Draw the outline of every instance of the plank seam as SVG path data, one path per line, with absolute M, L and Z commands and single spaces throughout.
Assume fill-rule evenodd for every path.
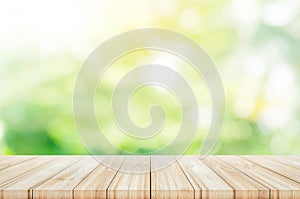
M 190 184 L 193 189 L 193 191 L 194 199 L 195 199 L 195 188 L 188 177 L 184 171 L 177 158 L 176 157 L 176 162 L 178 165 L 180 169 Z M 200 198 L 202 198 L 202 190 L 201 188 L 200 194 Z
M 245 175 L 258 183 L 267 189 L 268 189 L 269 193 L 269 199 L 271 198 L 271 192 L 270 188 L 269 188 L 265 185 L 259 181 L 258 181 L 250 176 L 246 173 L 245 173 L 240 169 L 239 168 L 234 166 L 230 164 L 226 161 L 221 158 L 220 158 L 217 156 L 216 156 L 218 159 L 222 161 L 226 164 L 233 167 L 233 168 L 237 169 L 237 170 Z
M 125 158 L 123 158 L 122 163 L 121 162 L 120 166 L 111 180 L 111 181 L 107 187 L 106 190 L 106 199 L 108 199 L 108 190 L 115 178 L 119 172 L 120 168 L 121 168 L 125 161 Z
M 73 163 L 72 163 L 65 168 L 60 171 L 57 173 L 56 173 L 50 177 L 46 179 L 39 183 L 38 183 L 30 188 L 29 190 L 32 190 L 37 187 L 41 185 L 47 181 L 51 180 L 53 178 L 63 172 L 67 169 L 72 165 L 80 161 L 81 160 L 83 159 L 80 159 L 78 160 Z
M 37 157 L 32 157 L 30 158 L 29 158 L 20 162 L 18 162 L 12 165 L 10 165 L 0 169 L 0 171 L 4 170 L 5 169 L 10 168 L 25 162 L 31 160 L 36 159 L 34 158 L 39 158 Z
M 104 159 L 102 159 L 95 168 L 91 170 L 88 174 L 79 181 L 78 184 L 73 187 L 72 192 L 72 198 L 74 199 L 74 192 L 75 190 L 81 182 L 87 178 L 90 174 L 98 168 L 100 164 L 103 160 Z M 97 159 L 96 161 L 98 161 Z
M 224 180 L 224 183 L 225 181 L 227 185 L 233 189 L 234 195 L 234 199 L 236 199 L 236 190 L 224 177 L 220 175 L 212 168 L 206 163 L 204 161 L 203 162 L 199 156 L 197 156 L 200 161 L 204 164 L 210 169 L 218 176 L 222 179 Z
M 15 178 L 10 179 L 4 183 L 3 184 L 2 183 L 0 187 L 1 189 L 6 187 L 8 185 L 15 182 L 16 181 L 21 177 L 31 173 L 40 167 L 45 165 L 56 160 L 58 158 L 54 158 L 56 159 L 51 160 L 41 164 L 41 165 L 38 166 L 33 168 L 30 170 L 24 173 L 21 173 L 21 174 L 14 177 Z M 33 160 L 32 158 L 31 160 Z
M 76 163 L 80 161 L 82 159 L 78 159 L 78 160 L 73 163 L 72 163 L 65 168 L 60 171 L 59 172 L 44 180 L 39 183 L 38 183 L 30 188 L 29 187 L 29 191 L 31 191 L 31 198 L 33 199 L 34 197 L 33 193 L 33 189 L 52 179 L 53 178 L 63 172 L 71 166 L 71 165 Z
M 280 164 L 284 164 L 285 165 L 293 168 L 294 169 L 299 169 L 300 167 L 295 165 L 289 165 L 289 164 L 284 162 L 277 159 L 273 159 L 268 156 L 266 158 L 272 161 L 276 162 Z M 296 159 L 292 157 L 293 161 L 294 160 Z M 296 160 L 298 160 L 297 157 Z
M 228 188 L 225 189 L 230 191 L 231 198 L 239 198 L 239 190 L 250 190 L 255 191 L 251 187 L 247 188 L 240 187 L 233 178 L 230 177 L 231 173 L 224 175 L 224 171 L 228 172 L 226 168 L 232 168 L 237 175 L 243 174 L 245 178 L 251 179 L 261 186 L 254 187 L 256 191 L 260 192 L 259 195 L 268 198 L 274 197 L 276 193 L 284 198 L 290 195 L 287 188 L 290 186 L 290 191 L 299 191 L 300 182 L 292 171 L 297 172 L 300 168 L 291 161 L 290 163 L 295 166 L 288 165 L 289 161 L 284 162 L 285 158 L 279 159 L 273 159 L 269 156 L 257 157 L 253 156 L 230 156 L 233 158 L 222 156 L 216 156 L 216 161 L 211 161 L 211 159 L 203 159 L 199 156 L 194 156 L 193 161 L 201 163 L 203 168 L 211 169 L 211 173 L 207 177 L 207 179 L 211 179 L 210 175 L 213 175 L 212 179 L 219 179 L 218 183 L 224 180 L 221 184 Z M 40 161 L 39 156 L 23 160 L 17 164 L 12 165 L 19 175 L 7 177 L 7 182 L 3 182 L 0 188 L 10 187 L 19 181 L 24 179 L 31 178 L 31 175 L 38 171 L 48 170 L 48 166 L 59 160 L 59 157 L 54 156 Z M 70 161 L 63 161 L 67 163 L 62 166 L 56 167 L 55 172 L 50 172 L 44 175 L 34 175 L 39 178 L 29 184 L 22 183 L 22 195 L 31 199 L 37 196 L 38 192 L 33 193 L 36 188 L 42 185 L 50 180 L 52 180 L 63 173 L 75 163 L 78 167 L 78 162 L 82 161 L 91 160 L 86 157 L 78 157 L 74 160 Z M 195 185 L 193 179 L 194 175 L 190 176 L 189 167 L 186 167 L 179 158 L 176 158 L 174 162 L 178 168 L 176 172 L 183 173 L 181 179 L 188 182 L 183 183 L 190 188 L 186 189 L 180 189 L 176 186 L 173 190 L 190 190 L 188 194 L 192 199 L 199 195 L 201 199 L 205 195 L 204 188 L 198 189 L 197 183 Z M 116 182 L 118 184 L 118 176 L 121 174 L 122 168 L 126 163 L 126 158 L 121 158 L 118 164 L 115 168 L 114 172 L 110 172 L 109 179 L 103 178 L 99 180 L 105 180 L 105 186 L 101 186 L 103 197 L 108 198 L 112 196 L 113 192 L 110 192 Z M 89 169 L 85 169 L 85 173 L 79 178 L 68 188 L 71 192 L 68 192 L 70 199 L 76 196 L 76 188 L 79 188 L 81 183 L 87 178 L 92 176 L 94 180 L 98 180 L 99 178 L 93 175 L 100 164 L 99 163 L 103 164 L 105 157 L 96 162 L 91 161 L 94 166 Z M 150 164 L 146 170 L 150 168 L 150 175 L 149 179 L 142 181 L 145 182 L 150 183 L 150 187 L 145 186 L 137 190 L 144 191 L 150 189 L 150 194 L 145 196 L 152 198 L 159 197 L 159 195 L 155 195 L 155 185 L 156 181 L 155 170 L 151 171 L 155 168 L 155 156 L 148 155 L 147 160 Z M 0 199 L 3 199 L 3 190 L 0 190 Z M 16 197 L 17 192 L 12 192 L 11 197 Z M 293 192 L 295 199 L 300 192 Z M 215 167 L 215 164 L 219 162 L 222 167 Z M 178 178 L 169 177 L 171 182 Z M 27 170 L 19 171 L 19 168 L 24 168 Z M 203 180 L 201 175 L 197 177 L 196 178 Z M 16 166 L 25 163 L 27 164 L 24 166 Z M 90 188 L 88 185 L 83 191 Z M 18 191 L 18 186 L 13 187 Z M 48 192 L 43 195 L 48 197 Z M 279 183 L 272 183 L 277 181 L 278 178 Z M 95 190 L 101 190 L 99 189 L 95 186 Z M 195 188 L 201 192 L 196 192 Z M 185 164 L 189 164 L 188 160 Z M 2 173 L 6 174 L 2 169 Z M 282 194 L 281 190 L 285 191 Z M 299 157 L 295 157 L 297 160 Z
M 152 199 L 152 166 L 151 168 L 152 161 L 152 157 L 150 154 L 150 199 Z
M 300 185 L 300 182 L 296 180 L 290 178 L 284 175 L 273 170 L 270 169 L 272 168 L 269 168 L 260 164 L 260 163 L 252 161 L 251 159 L 245 158 L 241 156 L 238 157 L 242 157 L 240 158 L 247 160 L 255 164 L 259 165 L 259 166 L 264 168 L 272 172 L 280 175 L 283 176 L 283 177 L 293 181 Z
M 273 159 L 268 156 L 266 158 L 272 161 L 276 162 L 280 164 L 283 164 L 289 167 L 291 167 L 295 169 L 299 169 L 300 168 L 294 165 L 290 165 L 287 163 L 280 161 L 276 159 Z

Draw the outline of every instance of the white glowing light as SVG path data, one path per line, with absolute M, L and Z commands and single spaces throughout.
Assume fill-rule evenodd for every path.
M 188 30 L 192 30 L 198 28 L 200 22 L 200 18 L 199 14 L 196 9 L 192 8 L 187 9 L 183 10 L 180 16 L 180 23 L 182 27 Z
M 245 66 L 244 64 L 246 75 L 247 76 L 252 76 L 258 78 L 259 78 L 263 76 L 266 70 L 266 60 L 263 58 L 259 56 L 255 55 L 250 55 L 245 61 Z
M 294 73 L 289 65 L 284 64 L 281 64 L 273 66 L 273 70 L 271 71 L 269 79 L 267 83 L 265 92 L 268 99 L 277 99 L 277 101 L 282 100 L 286 100 L 291 99 L 293 98 L 294 88 L 294 82 L 295 78 Z
M 170 17 L 176 14 L 177 8 L 178 7 L 177 2 L 176 0 L 164 0 L 162 1 L 158 1 L 158 11 L 160 15 L 166 17 Z
M 233 16 L 239 21 L 246 24 L 250 24 L 254 23 L 258 20 L 259 16 L 258 8 L 257 4 L 255 0 L 246 0 L 248 1 L 242 0 L 234 0 L 231 6 L 231 11 Z
M 267 105 L 264 108 L 261 113 L 260 119 L 263 124 L 270 129 L 274 129 L 283 128 L 290 121 L 293 116 L 293 109 L 296 99 L 295 92 L 296 94 L 296 89 L 294 81 L 295 77 L 290 67 L 284 64 L 275 66 L 270 75 L 270 77 L 265 87 L 264 93 L 264 97 Z
M 283 26 L 287 24 L 297 15 L 299 8 L 299 4 L 297 0 L 286 0 L 284 1 L 277 1 L 271 2 L 264 6 L 262 14 L 262 18 L 265 23 L 269 25 L 276 26 Z

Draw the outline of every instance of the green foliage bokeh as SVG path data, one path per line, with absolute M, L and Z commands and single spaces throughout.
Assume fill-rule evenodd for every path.
M 171 29 L 186 35 L 203 47 L 215 62 L 223 82 L 226 95 L 226 115 L 222 135 L 212 154 L 300 154 L 300 124 L 299 82 L 300 64 L 300 4 L 291 0 L 278 0 L 274 1 L 260 0 L 243 1 L 239 0 L 195 1 L 191 0 L 137 1 L 127 1 L 75 2 L 69 3 L 48 2 L 44 5 L 33 1 L 34 7 L 29 3 L 17 9 L 13 3 L 8 3 L 0 9 L 0 13 L 10 15 L 6 17 L 0 16 L 1 20 L 10 19 L 3 27 L 4 32 L 0 36 L 0 154 L 88 154 L 77 133 L 72 113 L 72 95 L 77 73 L 84 61 L 96 46 L 116 34 L 137 28 L 150 27 Z M 178 108 L 172 94 L 149 88 L 138 93 L 130 105 L 133 121 L 142 126 L 149 122 L 148 114 L 150 101 L 155 100 L 168 106 L 167 120 L 170 120 L 167 136 L 161 138 L 161 143 L 152 143 L 154 148 L 165 142 L 178 125 Z M 156 53 L 144 51 L 120 60 L 110 72 L 111 76 L 104 80 L 104 87 L 99 88 L 96 98 L 99 103 L 97 110 L 103 126 L 107 131 L 113 131 L 111 119 L 107 119 L 105 107 L 101 108 L 101 100 L 109 100 L 109 95 L 117 78 L 125 71 L 142 63 L 154 62 L 160 56 Z M 199 103 L 203 105 L 203 117 L 209 117 L 210 104 L 209 96 L 201 79 L 184 63 L 178 60 L 172 62 L 162 61 L 175 66 L 187 79 L 198 94 Z M 127 139 L 117 141 L 120 149 L 114 152 L 122 155 L 122 148 L 128 148 L 139 153 L 144 149 Z M 198 154 L 204 134 L 200 134 L 186 154 Z M 207 122 L 199 127 L 199 132 L 205 132 L 208 126 Z M 1 9 L 8 10 L 20 9 L 19 12 L 2 12 Z M 48 8 L 57 14 L 53 17 Z M 100 154 L 106 154 L 104 149 Z

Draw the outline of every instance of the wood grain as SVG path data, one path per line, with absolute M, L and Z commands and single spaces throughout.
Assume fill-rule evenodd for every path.
M 65 169 L 69 166 L 82 158 L 76 157 L 66 157 L 62 156 L 55 159 L 57 161 L 50 162 L 47 164 L 42 165 L 31 172 L 27 173 L 21 177 L 15 178 L 13 182 L 11 182 L 0 188 L 2 195 L 2 199 L 15 199 L 32 198 L 32 188 L 44 182 L 57 174 Z
M 182 170 L 174 157 L 162 156 L 151 156 L 151 194 L 152 198 L 156 199 L 163 198 L 183 198 L 187 199 L 194 198 L 194 190 L 192 186 Z
M 298 158 L 294 156 L 267 156 L 269 157 L 265 157 L 274 161 L 275 161 L 279 162 L 288 166 L 291 166 L 297 169 L 298 171 L 300 167 L 300 158 Z
M 124 162 L 119 171 L 113 180 L 107 191 L 107 197 L 110 199 L 116 199 L 114 198 L 123 199 L 130 199 L 128 198 L 137 199 L 141 198 L 150 199 L 150 156 L 126 156 Z
M 273 171 L 289 178 L 298 182 L 300 182 L 300 173 L 298 169 L 286 164 L 276 161 L 273 160 L 263 156 L 245 156 L 242 158 L 244 158 L 260 165 Z
M 48 156 L 50 157 L 42 157 L 31 159 L 27 161 L 24 161 L 19 164 L 17 164 L 2 170 L 0 170 L 0 186 L 4 186 L 4 185 L 9 183 L 19 176 L 23 175 L 28 172 L 29 172 L 42 165 L 49 162 L 53 161 L 58 157 L 54 157 Z
M 62 172 L 58 174 L 44 183 L 40 185 L 33 189 L 33 198 L 36 199 L 72 199 L 73 197 L 73 190 L 83 179 L 85 177 L 93 170 L 98 166 L 99 162 L 93 158 L 91 157 L 85 157 L 75 164 L 72 165 Z
M 169 156 L 7 156 L 0 156 L 0 199 L 74 199 L 124 199 L 137 198 L 169 199 L 174 198 L 181 199 L 244 199 L 248 198 L 273 199 L 295 199 L 300 198 L 300 156 L 209 156 L 205 157 L 197 156 L 185 156 L 181 157 Z
M 8 156 L 4 157 L 6 156 L 1 156 L 0 159 L 0 170 L 10 167 L 14 166 L 15 165 L 26 161 L 32 159 L 36 157 L 32 156 Z
M 193 156 L 182 156 L 178 161 L 189 180 L 193 186 L 195 190 L 195 198 L 211 199 L 216 198 L 225 199 L 234 198 L 234 192 L 233 188 L 210 168 L 205 164 L 197 157 Z
M 97 167 L 97 168 L 90 173 L 74 190 L 74 198 L 77 199 L 105 199 L 106 197 L 106 191 L 117 173 L 122 164 L 124 160 L 124 157 L 120 156 L 117 156 L 113 157 L 106 157 Z
M 258 164 L 244 159 L 240 157 L 234 156 L 222 156 L 218 158 L 220 158 L 228 163 L 232 166 L 236 168 L 240 171 L 258 182 L 262 184 L 270 190 L 270 194 L 269 198 L 275 199 L 280 198 L 300 198 L 300 184 L 267 168 L 263 167 Z
M 201 160 L 205 163 L 220 176 L 235 190 L 235 198 L 238 199 L 255 199 L 257 198 L 262 199 L 269 198 L 269 189 L 268 189 L 264 186 L 241 172 L 235 168 L 221 160 L 215 156 L 208 156 L 204 158 Z

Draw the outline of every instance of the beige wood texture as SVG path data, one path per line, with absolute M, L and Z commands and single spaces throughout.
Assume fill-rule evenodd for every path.
M 56 161 L 49 162 L 48 164 L 44 164 L 34 170 L 20 177 L 14 179 L 14 181 L 0 188 L 2 195 L 2 199 L 19 199 L 32 198 L 32 188 L 44 182 L 57 174 L 65 169 L 72 164 L 78 161 L 83 158 L 77 157 L 67 157 L 61 156 L 54 160 Z
M 268 168 L 263 167 L 258 164 L 236 156 L 219 156 L 221 159 L 253 179 L 262 184 L 270 190 L 270 194 L 269 198 L 276 199 L 281 198 L 279 199 L 288 198 L 300 198 L 300 184 L 271 170 Z
M 225 199 L 261 198 L 292 199 L 300 198 L 300 184 L 299 180 L 300 166 L 300 156 L 209 156 L 205 157 L 195 156 L 184 156 L 176 160 L 175 156 L 101 156 L 97 157 L 93 156 L 0 156 L 0 199 L 19 199 L 23 198 L 36 199 L 82 199 L 100 199 L 111 198 L 115 199 L 144 198 L 166 199 L 168 198 Z
M 150 198 L 150 156 L 126 156 L 123 164 L 107 190 L 107 198 L 112 199 L 130 199 L 128 198 L 137 199 L 143 198 L 147 199 Z
M 73 190 L 83 179 L 85 177 L 96 168 L 99 164 L 99 162 L 92 157 L 85 157 L 79 161 L 75 164 L 72 165 L 63 171 L 47 181 L 33 189 L 33 198 L 36 199 L 72 199 L 73 197 Z
M 122 164 L 124 160 L 124 157 L 120 156 L 111 156 L 104 158 L 104 160 L 98 165 L 96 169 L 91 172 L 78 186 L 74 189 L 74 198 L 77 199 L 105 199 L 106 197 L 106 191 L 117 173 Z
M 32 159 L 36 157 L 33 156 L 0 156 L 0 170 L 10 167 L 14 166 L 15 165 L 26 161 Z
M 293 167 L 283 163 L 281 163 L 277 161 L 272 160 L 264 156 L 243 156 L 243 158 L 244 158 L 260 165 L 271 170 L 276 172 L 289 178 L 298 182 L 300 182 L 300 174 L 299 169 Z
M 9 183 L 18 177 L 25 174 L 26 173 L 31 171 L 40 166 L 56 159 L 56 157 L 47 156 L 45 157 L 42 156 L 42 157 L 32 159 L 25 161 L 22 162 L 22 163 L 14 165 L 10 167 L 0 170 L 0 186 L 4 186 L 4 185 Z
M 233 188 L 235 189 L 235 198 L 238 199 L 264 199 L 269 197 L 269 189 L 268 189 L 248 176 L 242 173 L 235 168 L 221 160 L 215 156 L 207 156 L 202 159 L 202 161 L 206 164 L 220 176 Z
M 196 156 L 182 156 L 178 161 L 184 172 L 193 186 L 195 190 L 195 198 L 212 199 L 216 198 L 225 199 L 230 199 L 234 198 L 234 192 L 233 188 L 211 169 L 205 164 Z
M 151 156 L 151 195 L 153 199 L 167 198 L 171 198 L 186 199 L 194 198 L 194 190 L 192 186 L 174 157 L 166 156 Z
M 285 164 L 289 166 L 291 166 L 297 169 L 298 171 L 300 168 L 300 158 L 298 158 L 294 156 L 267 156 L 267 158 L 272 160 L 275 161 Z

